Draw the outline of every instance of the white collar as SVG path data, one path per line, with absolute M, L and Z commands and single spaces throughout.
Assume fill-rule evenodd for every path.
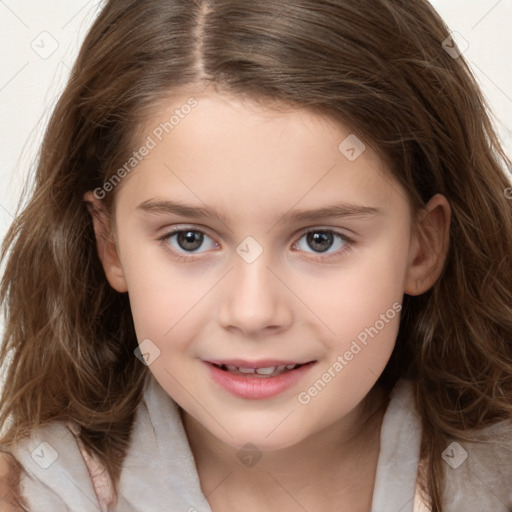
M 119 490 L 125 506 L 130 505 L 136 510 L 144 504 L 143 509 L 153 512 L 176 510 L 195 512 L 212 512 L 210 507 L 201 489 L 194 461 L 183 426 L 177 405 L 153 378 L 149 378 L 145 395 L 147 408 L 141 408 L 136 427 L 133 433 L 133 443 L 125 462 Z M 393 510 L 404 512 L 413 512 L 421 433 L 421 423 L 414 407 L 411 382 L 402 379 L 392 391 L 381 429 L 381 446 L 377 469 L 372 508 L 372 512 L 382 512 Z M 143 477 L 147 486 L 140 485 Z
M 151 375 L 146 381 L 143 401 L 138 409 L 119 484 L 119 500 L 115 510 L 119 512 L 212 512 L 202 492 L 194 461 L 183 426 L 177 405 Z M 99 512 L 99 507 L 85 463 L 72 432 L 63 424 L 55 423 L 38 428 L 15 448 L 10 450 L 26 470 L 21 479 L 21 494 L 25 497 L 30 512 Z M 371 512 L 413 512 L 418 464 L 421 435 L 421 423 L 415 408 L 412 382 L 401 379 L 392 391 L 381 429 L 381 443 Z M 512 466 L 510 462 L 512 451 L 512 424 L 505 420 L 486 429 L 485 433 L 493 440 L 492 444 L 477 444 L 465 445 L 470 454 L 467 462 L 455 471 L 448 467 L 446 483 L 446 511 L 480 512 L 484 510 L 506 512 L 512 509 Z M 48 468 L 41 467 L 39 456 L 43 452 L 48 456 L 48 444 L 54 449 L 58 457 Z

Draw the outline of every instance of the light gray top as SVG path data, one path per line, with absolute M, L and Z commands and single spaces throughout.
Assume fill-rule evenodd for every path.
M 119 485 L 119 500 L 115 510 L 121 512 L 212 512 L 201 488 L 194 461 L 183 426 L 177 405 L 149 373 L 142 402 L 137 412 L 130 445 L 124 463 Z M 39 429 L 13 452 L 26 471 L 21 480 L 21 492 L 27 503 L 29 512 L 98 512 L 102 510 L 95 493 L 88 470 L 74 436 L 67 426 L 60 424 L 52 424 Z M 493 441 L 490 445 L 469 444 L 448 446 L 443 456 L 447 462 L 446 512 L 510 512 L 512 508 L 512 422 L 502 422 L 487 429 Z M 425 509 L 419 504 L 416 487 L 421 431 L 420 419 L 415 410 L 411 382 L 402 379 L 392 391 L 381 429 L 381 443 L 371 512 L 418 512 Z

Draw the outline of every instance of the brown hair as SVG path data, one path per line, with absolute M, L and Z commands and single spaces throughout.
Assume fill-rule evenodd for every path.
M 7 265 L 0 292 L 5 311 L 6 327 L 0 359 L 9 370 L 1 401 L 0 424 L 8 425 L 0 440 L 5 445 L 14 444 L 38 425 L 53 421 L 76 422 L 86 447 L 99 457 L 117 483 L 147 369 L 133 355 L 137 345 L 127 295 L 117 293 L 108 285 L 97 255 L 91 218 L 82 199 L 85 192 L 102 186 L 128 158 L 139 126 L 150 108 L 179 86 L 213 83 L 218 90 L 256 100 L 312 109 L 343 122 L 383 156 L 418 212 L 435 193 L 445 194 L 452 208 L 451 244 L 444 272 L 432 289 L 418 297 L 406 296 L 396 348 L 381 379 L 389 388 L 402 375 L 413 379 L 423 426 L 422 454 L 429 461 L 424 490 L 434 511 L 442 511 L 443 462 L 440 456 L 449 439 L 469 439 L 470 431 L 512 416 L 512 271 L 512 205 L 503 192 L 509 185 L 502 164 L 509 164 L 497 140 L 481 93 L 463 57 L 453 58 L 442 47 L 450 32 L 427 0 L 168 0 L 110 0 L 106 4 L 86 38 L 66 88 L 55 109 L 42 145 L 32 198 L 9 230 L 1 254 Z M 105 209 L 110 212 L 114 192 L 104 198 Z

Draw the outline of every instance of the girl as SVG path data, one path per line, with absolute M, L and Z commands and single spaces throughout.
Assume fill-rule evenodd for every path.
M 32 197 L 10 229 L 2 251 L 6 266 L 1 291 L 7 321 L 1 357 L 7 371 L 1 403 L 3 462 L 2 510 L 59 511 L 370 511 L 506 511 L 512 509 L 512 271 L 512 204 L 503 165 L 509 164 L 497 141 L 481 93 L 441 19 L 425 0 L 262 0 L 257 2 L 242 0 L 108 1 L 85 41 L 68 85 L 55 110 L 43 143 Z

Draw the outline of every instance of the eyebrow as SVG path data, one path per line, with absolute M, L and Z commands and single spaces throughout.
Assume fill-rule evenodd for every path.
M 305 210 L 291 209 L 280 218 L 279 223 L 293 220 L 301 222 L 325 219 L 336 219 L 350 217 L 369 217 L 383 214 L 383 211 L 377 208 L 368 206 L 344 203 L 331 205 L 315 209 Z M 212 207 L 187 205 L 176 201 L 149 199 L 139 204 L 136 208 L 148 213 L 159 214 L 172 214 L 193 219 L 207 218 L 222 222 L 224 224 L 228 223 L 226 216 L 218 210 Z

